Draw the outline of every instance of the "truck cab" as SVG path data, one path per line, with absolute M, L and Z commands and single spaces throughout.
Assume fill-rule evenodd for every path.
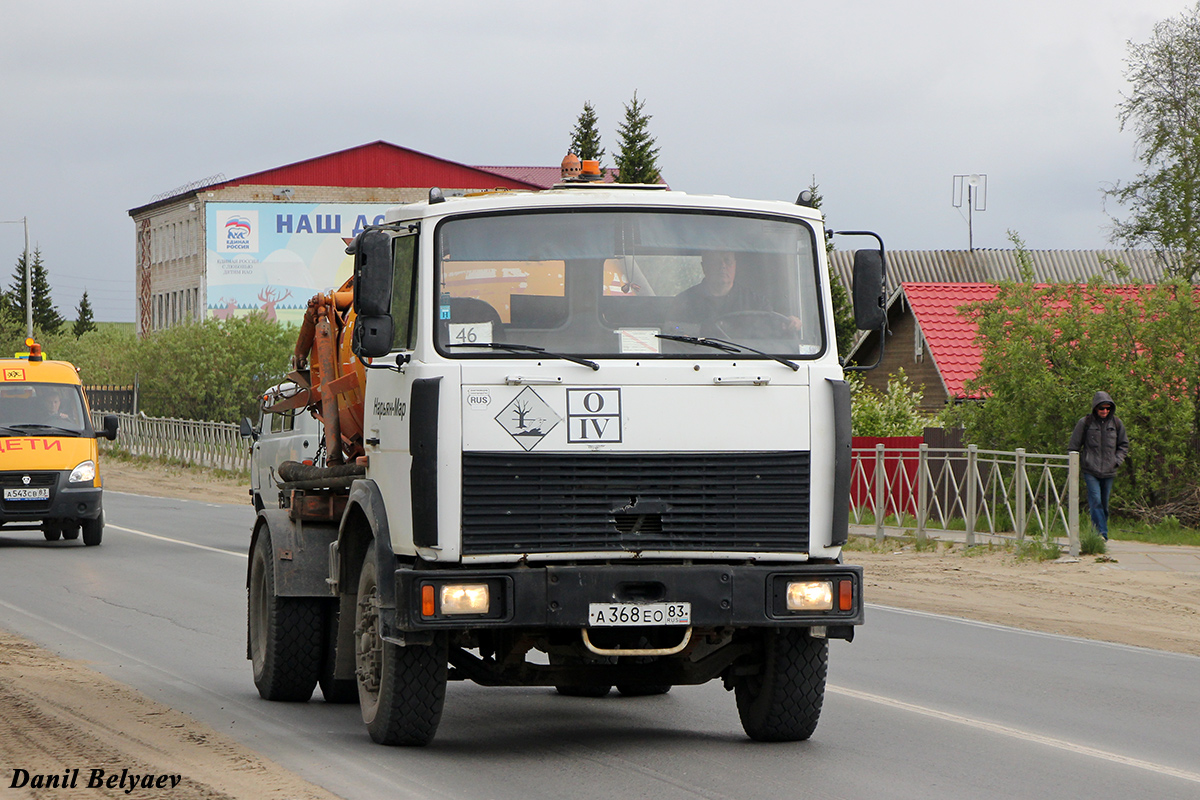
M 259 423 L 255 425 L 247 418 L 240 423 L 240 432 L 243 437 L 251 439 L 250 498 L 256 512 L 268 506 L 278 508 L 281 502 L 278 471 L 281 464 L 291 462 L 312 464 L 320 459 L 323 434 L 320 423 L 305 409 L 271 410 L 280 400 L 293 397 L 303 390 L 293 381 L 284 381 L 268 389 L 261 399 Z
M 849 392 L 836 349 L 823 224 L 818 212 L 804 205 L 689 195 L 660 188 L 565 184 L 551 191 L 441 199 L 399 207 L 356 240 L 349 347 L 362 366 L 361 424 L 341 437 L 360 436 L 362 474 L 351 482 L 342 513 L 322 540 L 307 523 L 304 547 L 328 547 L 327 573 L 303 578 L 298 533 L 277 517 L 261 520 L 254 539 L 290 553 L 285 570 L 260 557 L 262 579 L 329 591 L 320 675 L 355 681 L 367 729 L 382 744 L 426 744 L 436 731 L 447 679 L 467 679 L 490 686 L 546 685 L 568 695 L 651 694 L 719 678 L 734 693 L 744 729 L 755 740 L 795 740 L 810 737 L 819 719 L 830 639 L 850 640 L 863 619 L 862 568 L 843 564 L 850 476 Z M 282 699 L 266 634 L 255 665 L 260 693 Z M 882 251 L 860 251 L 862 284 L 882 295 Z M 860 327 L 879 325 L 879 297 L 862 296 Z M 255 640 L 255 558 L 251 549 L 251 642 Z M 325 390 L 348 392 L 353 381 L 330 378 Z
M 0 488 L 0 527 L 4 530 L 40 530 L 48 541 L 82 539 L 85 545 L 93 546 L 101 543 L 104 522 L 97 438 L 116 438 L 117 417 L 106 415 L 102 432 L 93 428 L 87 403 L 76 368 L 67 362 L 45 360 L 37 343 L 28 339 L 29 353 L 26 358 L 0 360 Z

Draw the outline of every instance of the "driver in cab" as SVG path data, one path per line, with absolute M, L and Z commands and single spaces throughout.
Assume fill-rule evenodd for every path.
M 65 413 L 62 407 L 62 397 L 58 390 L 50 387 L 42 387 L 39 393 L 42 415 L 44 424 L 61 427 L 74 426 L 76 422 L 71 415 Z
M 727 251 L 707 251 L 701 255 L 703 278 L 701 282 L 683 291 L 677 296 L 688 319 L 711 323 L 726 315 L 742 312 L 773 312 L 772 306 L 763 295 L 749 289 L 746 284 L 737 282 L 737 261 L 734 253 Z M 789 331 L 798 332 L 802 326 L 798 317 L 785 317 Z

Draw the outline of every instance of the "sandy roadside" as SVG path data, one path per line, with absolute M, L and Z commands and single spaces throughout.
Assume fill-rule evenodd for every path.
M 196 800 L 218 798 L 323 800 L 335 796 L 305 781 L 192 718 L 154 702 L 76 662 L 68 662 L 22 639 L 0 631 L 0 779 L 5 798 L 75 798 L 99 768 L 107 779 L 127 770 L 126 776 L 179 779 L 173 790 L 116 787 L 91 789 L 87 796 Z M 871 603 L 933 612 L 1031 629 L 1200 655 L 1200 576 L 1179 573 L 1131 571 L 1087 557 L 1074 563 L 1022 563 L 1001 552 L 969 557 L 956 552 L 937 554 L 900 549 L 894 552 L 847 552 L 847 561 L 865 566 L 867 600 Z M 182 470 L 154 469 L 110 461 L 102 465 L 106 488 L 113 491 L 241 504 L 249 502 L 245 486 L 232 480 L 210 480 Z M 77 789 L 32 789 L 33 776 L 69 778 L 78 768 Z M 30 776 L 24 788 L 11 788 L 20 769 Z
M 846 561 L 865 566 L 865 596 L 870 603 L 927 611 L 1043 631 L 1200 655 L 1200 575 L 1171 572 L 1130 571 L 1115 561 L 1097 561 L 1095 557 L 1083 557 L 1076 562 L 1020 562 L 1002 551 L 967 557 L 960 550 L 940 554 L 904 548 L 888 552 L 846 551 Z M 118 491 L 206 500 L 210 502 L 248 503 L 246 487 L 232 480 L 209 480 L 190 472 L 107 462 L 104 466 L 106 487 Z
M 1085 556 L 1074 562 L 1017 562 L 1011 555 L 999 552 L 968 557 L 956 552 L 939 555 L 902 550 L 890 553 L 846 552 L 846 561 L 864 566 L 865 596 L 870 603 L 931 612 L 1023 628 L 1196 655 L 1200 655 L 1200 575 L 1175 572 L 1133 571 L 1122 568 L 1119 560 L 1105 562 Z

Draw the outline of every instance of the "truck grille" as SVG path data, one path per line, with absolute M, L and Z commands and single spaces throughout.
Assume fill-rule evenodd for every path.
M 727 550 L 754 552 L 806 552 L 809 540 L 809 453 L 781 452 L 658 454 L 589 453 L 555 454 L 463 452 L 463 554 L 662 550 L 666 551 Z

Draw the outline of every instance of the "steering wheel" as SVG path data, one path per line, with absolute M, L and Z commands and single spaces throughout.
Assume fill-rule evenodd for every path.
M 776 312 L 763 310 L 752 310 L 727 313 L 711 321 L 710 326 L 722 337 L 732 339 L 740 337 L 753 338 L 796 338 L 796 332 L 792 327 L 792 318 Z

